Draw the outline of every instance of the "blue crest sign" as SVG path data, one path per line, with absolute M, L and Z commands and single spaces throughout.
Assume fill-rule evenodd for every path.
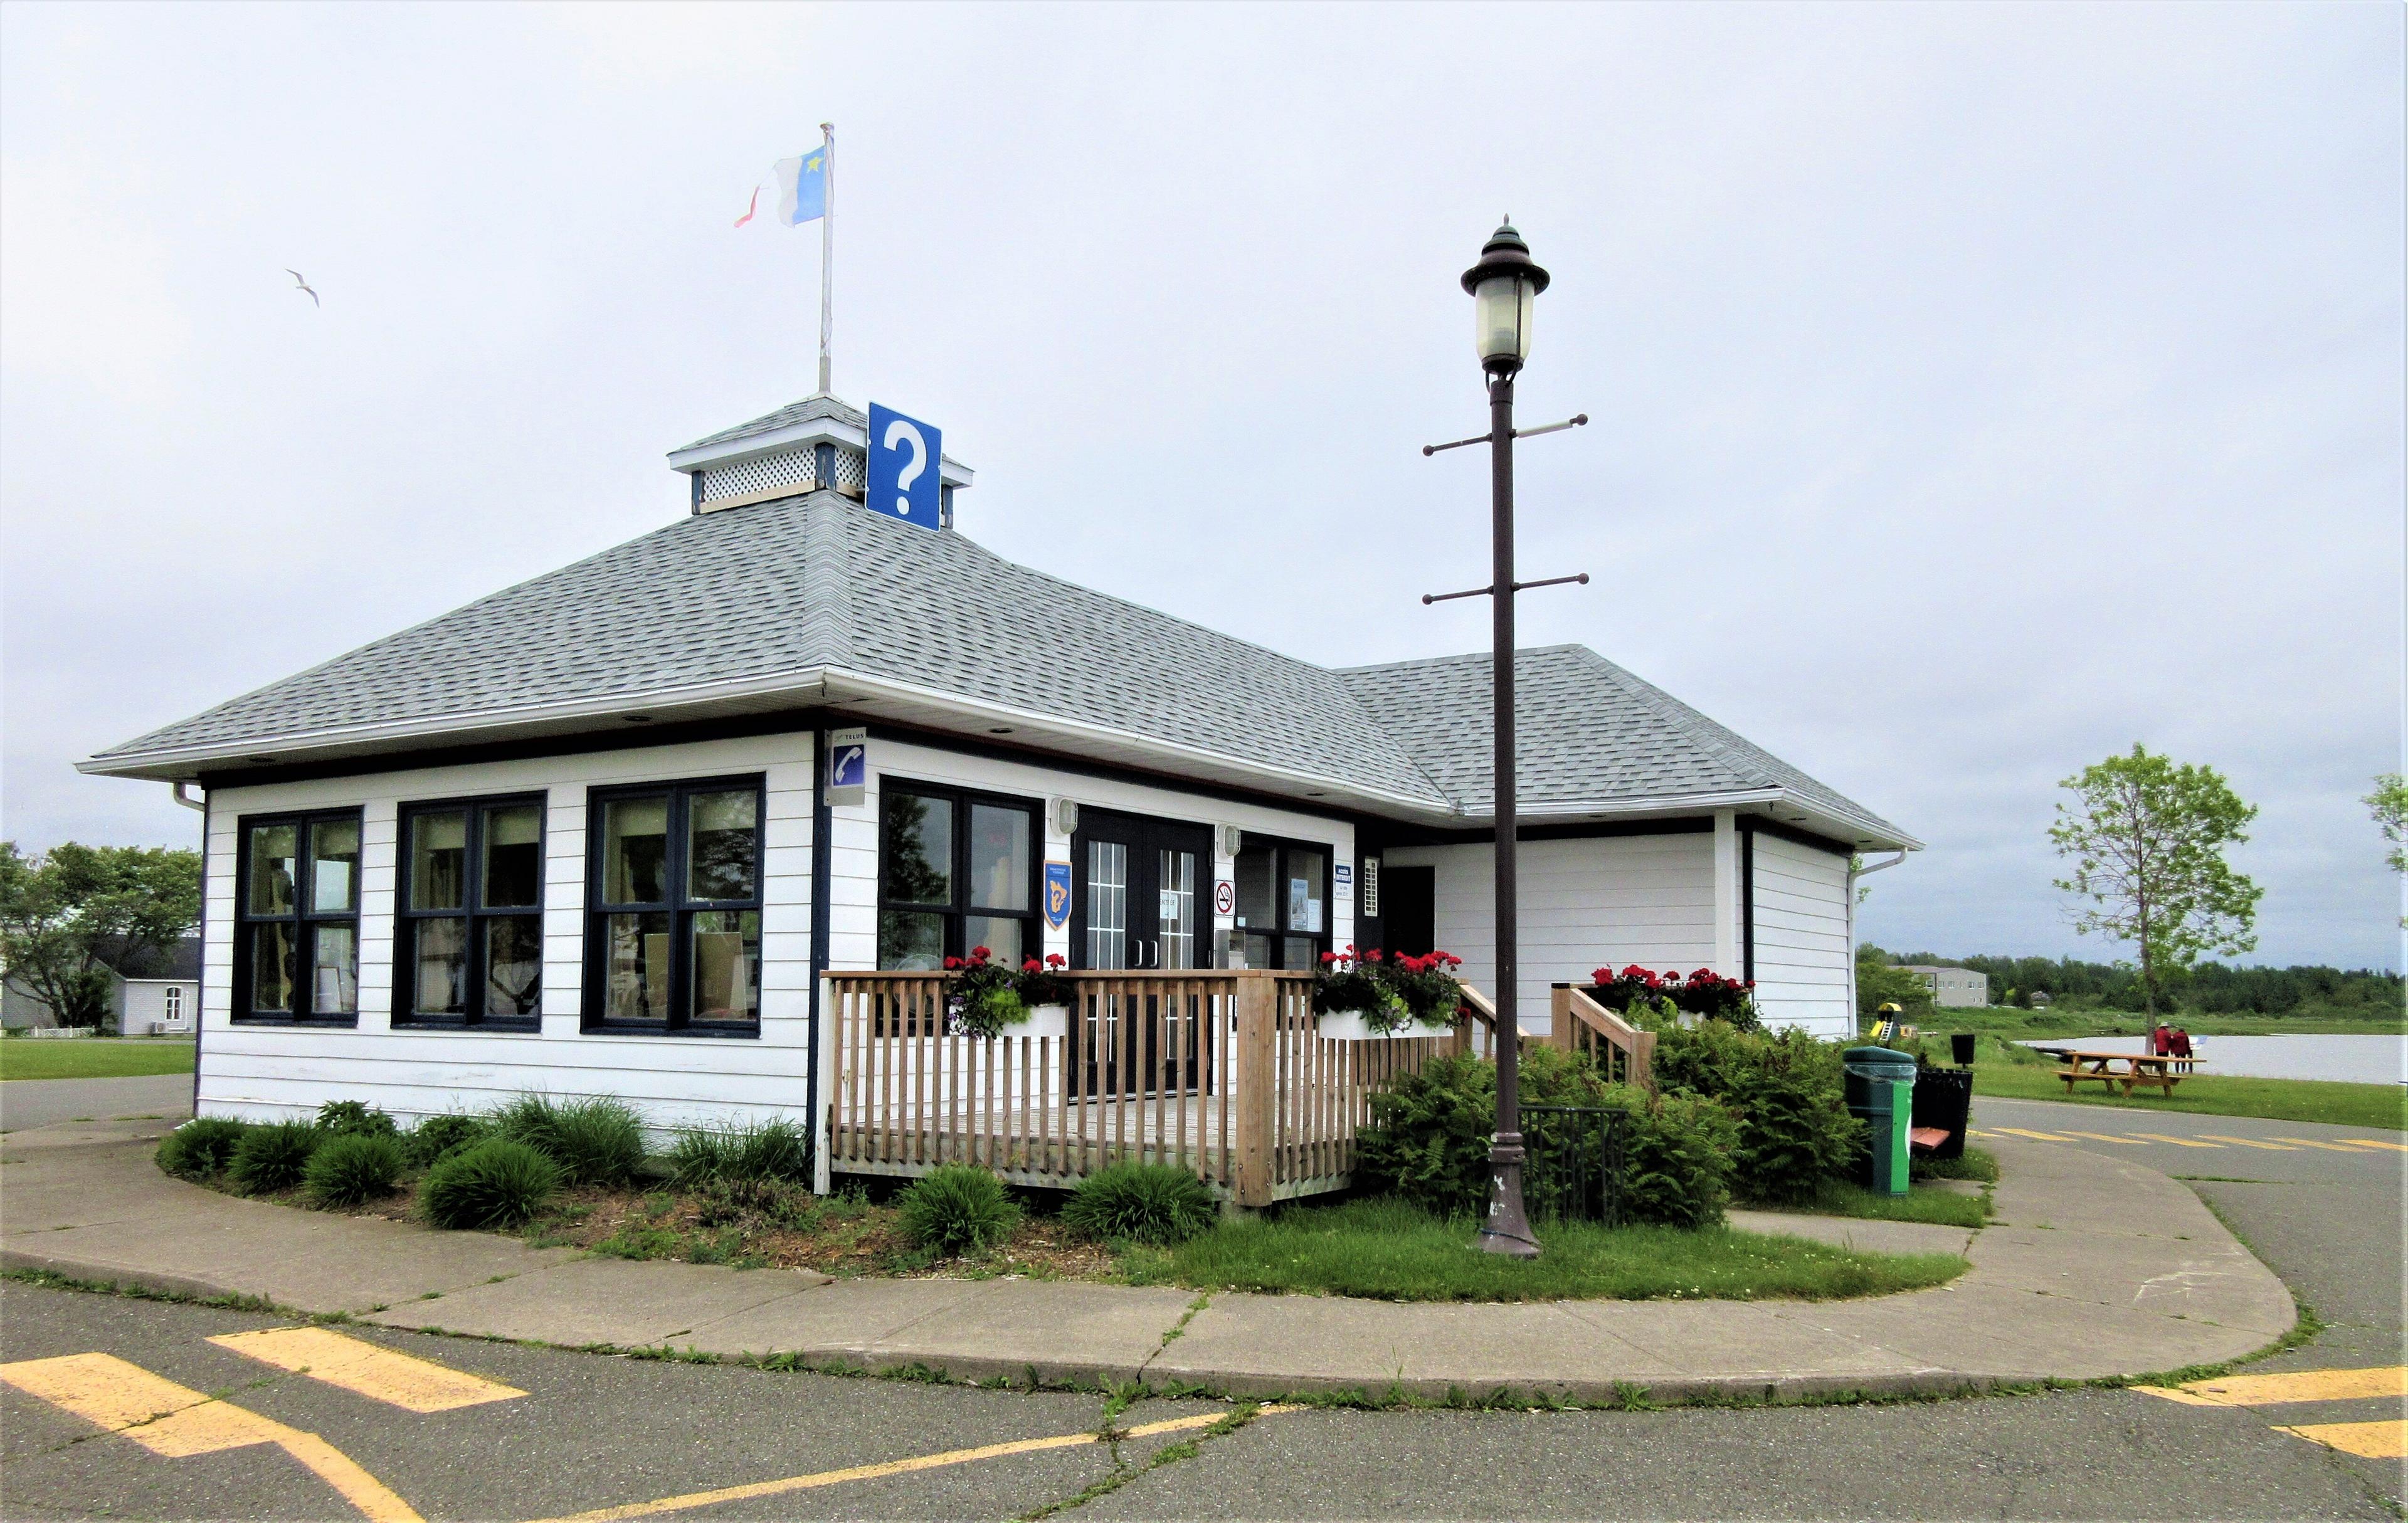
M 1069 917 L 1072 892 L 1071 864 L 1064 861 L 1048 861 L 1045 865 L 1043 911 L 1045 920 L 1050 927 L 1058 929 L 1066 926 Z
M 941 527 L 941 434 L 935 426 L 914 420 L 873 401 L 869 404 L 865 505 L 875 510 L 929 529 Z

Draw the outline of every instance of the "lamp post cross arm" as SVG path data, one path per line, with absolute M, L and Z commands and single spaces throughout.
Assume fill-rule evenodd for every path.
M 1584 412 L 1563 422 L 1529 428 L 1513 430 L 1512 437 L 1516 438 L 1528 438 L 1585 425 L 1591 421 Z M 1449 442 L 1423 447 L 1422 453 L 1426 457 L 1440 452 L 1481 443 L 1494 443 L 1494 432 Z

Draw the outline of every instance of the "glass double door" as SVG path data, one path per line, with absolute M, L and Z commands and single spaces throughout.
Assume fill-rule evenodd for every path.
M 1209 909 L 1210 832 L 1205 826 L 1085 809 L 1073 841 L 1074 891 L 1072 930 L 1072 966 L 1084 970 L 1174 972 L 1211 966 Z M 1193 994 L 1090 987 L 1073 1016 L 1082 1023 L 1070 1081 L 1075 1093 L 1093 1099 L 1197 1088 L 1205 1047 L 1201 1024 L 1209 1002 Z

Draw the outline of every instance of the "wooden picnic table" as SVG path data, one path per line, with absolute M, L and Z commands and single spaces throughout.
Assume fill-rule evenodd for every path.
M 2089 1051 L 2072 1047 L 2039 1046 L 2035 1050 L 2057 1058 L 2062 1065 L 2057 1071 L 2070 1095 L 2082 1081 L 2100 1081 L 2111 1089 L 2119 1085 L 2128 1098 L 2137 1086 L 2156 1088 L 2170 1096 L 2181 1079 L 2193 1073 L 2199 1058 L 2130 1053 Z

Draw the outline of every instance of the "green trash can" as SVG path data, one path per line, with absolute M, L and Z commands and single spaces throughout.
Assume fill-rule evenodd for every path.
M 1866 1124 L 1869 1157 L 1865 1181 L 1875 1192 L 1902 1197 L 1909 1190 L 1909 1137 L 1916 1061 L 1912 1054 L 1869 1045 L 1847 1049 L 1843 1055 L 1844 1097 L 1852 1113 Z

